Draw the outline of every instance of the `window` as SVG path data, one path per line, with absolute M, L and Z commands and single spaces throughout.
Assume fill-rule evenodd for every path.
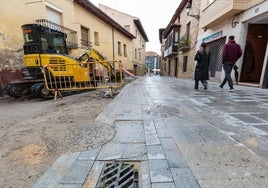
M 118 41 L 118 55 L 122 55 L 121 44 L 122 43 Z
M 87 28 L 83 27 L 81 27 L 81 45 L 84 46 L 89 46 L 90 41 L 89 40 L 89 30 Z
M 137 59 L 137 49 L 135 49 L 135 53 L 134 56 L 135 54 L 135 59 Z
M 186 33 L 188 39 L 190 36 L 190 23 L 191 25 L 190 21 L 186 26 Z
M 46 12 L 47 20 L 48 20 L 57 24 L 61 25 L 62 23 L 62 10 L 56 6 L 48 2 L 44 3 L 46 4 Z
M 124 49 L 123 48 L 124 51 L 124 57 L 127 57 L 127 45 L 125 43 L 123 47 Z
M 183 59 L 183 70 L 181 71 L 186 72 L 187 72 L 187 68 L 188 56 L 184 56 Z
M 174 43 L 178 43 L 179 41 L 179 34 L 180 33 L 176 32 L 174 34 Z
M 94 44 L 99 46 L 99 33 L 98 32 L 94 32 Z
M 141 52 L 139 52 L 139 61 L 141 61 Z

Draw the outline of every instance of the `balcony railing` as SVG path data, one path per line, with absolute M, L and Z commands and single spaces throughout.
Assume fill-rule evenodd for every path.
M 180 26 L 181 25 L 172 25 L 172 26 L 168 31 L 167 33 L 166 31 L 165 40 L 165 45 L 164 56 L 165 58 L 170 56 L 174 56 L 177 55 L 178 51 L 179 32 Z
M 165 48 L 164 55 L 165 58 L 171 56 L 177 55 L 178 51 L 178 45 L 176 44 L 174 45 L 173 45 L 169 47 L 166 49 Z
M 190 48 L 190 43 L 191 45 L 189 38 L 189 36 L 187 35 L 183 35 L 185 36 L 182 36 L 179 40 L 178 50 L 181 51 L 188 51 Z
M 36 22 L 38 24 L 49 28 L 52 29 L 63 32 L 63 33 L 67 34 L 67 36 L 66 43 L 68 48 L 75 49 L 78 47 L 77 36 L 77 32 L 71 29 L 67 28 L 63 26 L 50 21 L 45 19 L 37 19 Z

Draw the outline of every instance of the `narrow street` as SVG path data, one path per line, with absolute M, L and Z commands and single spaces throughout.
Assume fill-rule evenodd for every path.
M 193 90 L 193 80 L 185 80 L 167 77 L 153 76 L 140 78 L 125 86 L 120 93 L 96 119 L 96 122 L 114 127 L 116 133 L 112 140 L 101 146 L 85 151 L 79 151 L 61 156 L 53 165 L 36 183 L 34 187 L 39 187 L 67 185 L 75 185 L 79 187 L 96 187 L 96 183 L 102 187 L 98 180 L 102 170 L 106 163 L 120 161 L 139 163 L 138 167 L 140 187 L 212 187 L 256 187 L 265 188 L 268 184 L 267 160 L 268 156 L 268 130 L 268 111 L 268 95 L 266 90 L 257 88 L 241 86 L 235 87 L 233 94 L 226 88 L 220 89 L 217 83 L 210 83 L 207 92 L 200 88 L 198 92 Z

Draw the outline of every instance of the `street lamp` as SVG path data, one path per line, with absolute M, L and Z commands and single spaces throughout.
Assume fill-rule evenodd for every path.
M 199 21 L 200 17 L 200 15 L 196 14 L 198 15 L 194 15 L 190 14 L 191 8 L 192 8 L 191 3 L 188 3 L 186 6 L 186 12 L 187 16 L 193 17 Z

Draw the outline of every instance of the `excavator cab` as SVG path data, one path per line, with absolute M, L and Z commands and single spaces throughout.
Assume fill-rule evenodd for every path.
M 23 32 L 24 43 L 23 47 L 25 55 L 30 54 L 57 54 L 68 55 L 67 47 L 66 45 L 66 41 L 67 35 L 64 33 L 60 31 L 56 30 L 36 24 L 26 24 L 21 27 Z
M 22 74 L 24 79 L 29 80 L 41 80 L 43 76 L 41 71 L 41 67 L 49 63 L 43 60 L 54 55 L 68 55 L 68 52 L 66 42 L 67 35 L 63 32 L 42 25 L 36 24 L 26 24 L 21 26 L 23 34 L 24 42 L 23 48 L 24 50 L 24 68 L 22 68 Z

